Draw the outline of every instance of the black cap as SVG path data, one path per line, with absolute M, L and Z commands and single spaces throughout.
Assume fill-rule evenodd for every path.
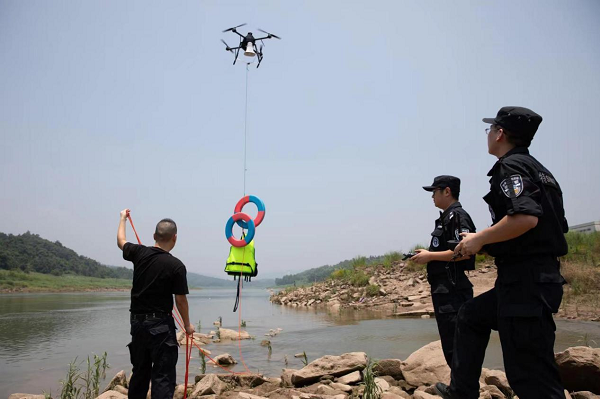
M 442 175 L 434 178 L 434 180 L 431 186 L 423 186 L 423 189 L 430 192 L 435 190 L 439 188 L 443 189 L 444 188 L 449 187 L 454 197 L 458 196 L 460 192 L 460 179 L 456 177 L 447 175 Z
M 527 108 L 515 106 L 507 106 L 501 108 L 498 112 L 496 118 L 482 118 L 483 122 L 496 125 L 499 125 L 514 135 L 531 140 L 534 136 L 542 120 L 542 116 Z

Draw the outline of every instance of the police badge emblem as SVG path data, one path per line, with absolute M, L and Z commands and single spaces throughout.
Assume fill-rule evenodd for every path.
M 439 245 L 439 239 L 437 237 L 433 237 L 432 243 L 433 247 L 436 247 L 436 249 Z
M 515 197 L 518 197 L 523 191 L 523 183 L 521 175 L 511 175 L 510 180 L 511 184 L 514 191 Z M 500 184 L 503 193 L 509 198 L 511 197 L 510 192 L 511 188 L 509 185 L 508 179 L 504 179 Z

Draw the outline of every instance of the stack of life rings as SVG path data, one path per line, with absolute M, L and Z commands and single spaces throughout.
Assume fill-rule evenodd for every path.
M 234 210 L 234 214 L 227 221 L 225 229 L 225 234 L 228 241 L 232 246 L 239 247 L 245 247 L 254 239 L 256 227 L 260 225 L 264 218 L 265 214 L 265 206 L 262 200 L 257 197 L 252 195 L 248 195 L 240 199 L 236 205 Z M 242 207 L 251 202 L 256 205 L 258 210 L 258 214 L 254 220 L 247 214 L 242 212 Z M 247 230 L 247 234 L 243 235 L 241 239 L 236 239 L 233 235 L 233 228 L 235 222 L 243 229 Z

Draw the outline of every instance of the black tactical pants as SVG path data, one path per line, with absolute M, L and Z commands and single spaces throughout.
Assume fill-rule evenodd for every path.
M 555 325 L 552 314 L 558 310 L 562 297 L 562 278 L 559 273 L 537 273 L 543 268 L 529 264 L 503 273 L 499 266 L 499 276 L 494 288 L 465 303 L 459 312 L 456 332 L 450 391 L 455 398 L 474 399 L 479 398 L 479 378 L 491 330 L 497 330 L 500 337 L 506 374 L 511 387 L 520 399 L 565 399 L 564 392 L 554 358 Z
M 173 317 L 169 316 L 165 318 L 145 318 L 131 319 L 131 329 L 132 341 L 129 345 L 130 357 L 133 368 L 133 373 L 129 384 L 128 399 L 146 399 L 150 381 L 152 381 L 151 399 L 158 399 L 173 398 L 176 381 L 176 365 L 178 357 L 178 348 Z
M 473 292 L 472 285 L 462 270 L 457 273 L 452 273 L 452 281 L 446 273 L 433 275 L 428 275 L 428 280 L 430 284 L 435 316 L 441 341 L 444 356 L 449 366 L 452 364 L 454 340 L 458 311 L 465 302 L 473 298 Z

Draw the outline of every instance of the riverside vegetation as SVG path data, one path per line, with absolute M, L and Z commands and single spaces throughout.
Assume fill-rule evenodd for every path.
M 289 275 L 277 281 L 296 282 L 295 286 L 290 286 L 271 296 L 271 302 L 290 306 L 327 306 L 330 310 L 337 311 L 344 308 L 380 310 L 389 314 L 413 316 L 432 315 L 432 306 L 426 276 L 426 266 L 407 261 L 402 263 L 400 252 L 391 252 L 382 256 L 370 258 L 359 256 L 334 266 L 326 266 L 301 273 L 297 275 Z M 586 234 L 571 232 L 565 235 L 569 246 L 569 254 L 562 259 L 562 272 L 567 282 L 564 289 L 563 301 L 558 316 L 571 319 L 600 320 L 600 233 Z M 492 288 L 496 275 L 496 270 L 491 257 L 484 255 L 477 255 L 476 270 L 469 273 L 475 289 L 475 295 Z M 312 284 L 304 284 L 307 277 L 316 279 Z M 416 246 L 413 250 L 423 246 Z M 330 273 L 323 277 L 326 272 Z

